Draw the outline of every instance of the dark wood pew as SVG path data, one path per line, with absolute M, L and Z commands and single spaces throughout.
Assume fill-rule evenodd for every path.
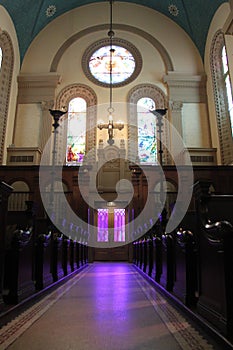
M 55 282 L 62 278 L 64 276 L 63 263 L 62 259 L 63 253 L 63 235 L 62 235 L 59 233 L 53 233 L 51 241 L 51 270 L 53 278 L 53 282 Z
M 166 290 L 170 292 L 173 290 L 174 282 L 175 261 L 174 252 L 174 239 L 172 235 L 170 234 L 163 234 L 162 237 L 162 243 L 161 247 L 162 253 L 162 272 L 160 278 L 160 282 L 159 282 Z
M 52 248 L 51 237 L 51 232 L 47 233 L 49 234 L 41 234 L 37 236 L 35 243 L 35 286 L 36 290 L 41 290 L 46 287 L 53 283 L 53 277 L 51 271 L 51 252 Z
M 174 295 L 187 306 L 191 307 L 196 305 L 198 294 L 198 275 L 197 252 L 197 246 L 195 238 L 194 233 L 188 230 L 184 230 L 183 231 L 181 227 L 175 234 L 175 267 L 174 286 L 172 292 L 173 296 Z
M 217 195 L 209 193 L 210 183 L 203 182 L 199 182 L 195 185 L 196 205 L 199 216 L 198 217 L 199 227 L 198 238 L 200 261 L 200 293 L 197 305 L 197 311 L 205 318 L 209 321 L 222 333 L 231 340 L 233 339 L 233 228 L 232 224 L 233 204 L 233 195 Z
M 4 305 L 2 293 L 4 271 L 5 251 L 5 244 L 7 225 L 7 217 L 8 199 L 13 190 L 13 188 L 4 182 L 0 180 L 0 221 L 1 225 L 0 232 L 0 310 L 4 309 Z
M 8 245 L 5 254 L 4 278 L 3 283 L 3 299 L 6 304 L 15 304 L 31 295 L 35 292 L 35 287 L 33 279 L 33 259 L 34 253 L 33 232 L 32 228 L 26 229 L 25 230 L 19 229 L 14 229 L 12 226 L 12 231 L 8 233 Z

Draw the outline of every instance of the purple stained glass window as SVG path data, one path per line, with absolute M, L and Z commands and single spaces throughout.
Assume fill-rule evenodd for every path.
M 82 98 L 77 97 L 71 100 L 69 104 L 68 113 L 67 147 L 66 162 L 69 165 L 73 165 L 82 164 L 85 153 L 86 137 L 86 107 L 87 109 L 86 101 Z
M 108 242 L 108 209 L 98 209 L 97 214 L 97 227 L 98 225 L 97 232 L 97 241 L 100 242 Z
M 138 155 L 141 163 L 153 164 L 157 164 L 157 149 L 156 128 L 156 124 L 155 117 L 150 111 L 155 109 L 155 103 L 151 98 L 145 97 L 140 99 L 137 103 L 137 110 L 138 132 Z
M 114 242 L 125 242 L 125 209 L 114 209 Z

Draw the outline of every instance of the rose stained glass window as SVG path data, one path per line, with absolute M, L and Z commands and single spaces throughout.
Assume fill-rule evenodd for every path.
M 136 65 L 135 60 L 133 56 L 128 49 L 113 44 L 112 49 L 114 50 L 112 54 L 112 84 L 118 84 L 123 82 L 130 78 L 134 71 Z M 95 79 L 102 83 L 106 84 L 110 84 L 110 45 L 104 46 L 95 51 L 92 55 L 89 60 L 89 68 L 91 73 Z

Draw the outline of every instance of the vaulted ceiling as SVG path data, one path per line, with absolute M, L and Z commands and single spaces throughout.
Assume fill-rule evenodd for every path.
M 28 0 L 1 0 L 0 5 L 3 5 L 9 13 L 14 23 L 19 41 L 21 58 L 23 58 L 30 44 L 37 34 L 50 22 L 55 18 L 70 10 L 87 4 L 100 2 L 101 0 Z M 227 2 L 227 0 L 120 0 L 123 2 L 135 3 L 141 5 L 146 6 L 162 13 L 174 21 L 186 31 L 197 47 L 202 57 L 203 57 L 206 39 L 210 23 L 216 11 L 221 4 Z

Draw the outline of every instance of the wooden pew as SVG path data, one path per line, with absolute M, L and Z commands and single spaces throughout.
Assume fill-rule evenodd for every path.
M 195 184 L 196 205 L 198 213 L 198 223 L 199 229 L 197 233 L 198 239 L 200 262 L 200 293 L 197 305 L 197 311 L 205 318 L 209 321 L 222 333 L 231 340 L 233 339 L 233 230 L 232 221 L 233 195 L 217 195 L 209 193 L 210 183 L 206 182 L 199 182 Z
M 196 305 L 198 294 L 198 275 L 197 252 L 197 246 L 195 238 L 194 233 L 188 230 L 184 230 L 183 231 L 181 227 L 175 234 L 175 267 L 174 286 L 172 292 L 173 296 L 174 295 L 187 306 L 191 307 Z
M 24 229 L 26 230 L 16 229 L 9 233 L 10 237 L 8 237 L 9 241 L 8 246 L 5 252 L 4 281 L 3 279 L 3 299 L 6 304 L 16 304 L 22 300 L 33 294 L 35 291 L 35 287 L 33 279 L 33 258 L 34 254 L 33 231 L 32 229 Z
M 0 221 L 1 225 L 0 234 L 0 312 L 4 307 L 4 305 L 2 293 L 4 271 L 5 253 L 5 244 L 7 225 L 7 217 L 8 199 L 13 190 L 13 188 L 4 182 L 0 180 Z
M 46 287 L 52 284 L 53 282 L 53 277 L 51 271 L 51 251 L 52 249 L 51 244 L 52 246 L 51 239 L 51 232 L 47 233 L 49 234 L 41 234 L 37 236 L 35 243 L 35 286 L 36 290 L 41 290 Z

